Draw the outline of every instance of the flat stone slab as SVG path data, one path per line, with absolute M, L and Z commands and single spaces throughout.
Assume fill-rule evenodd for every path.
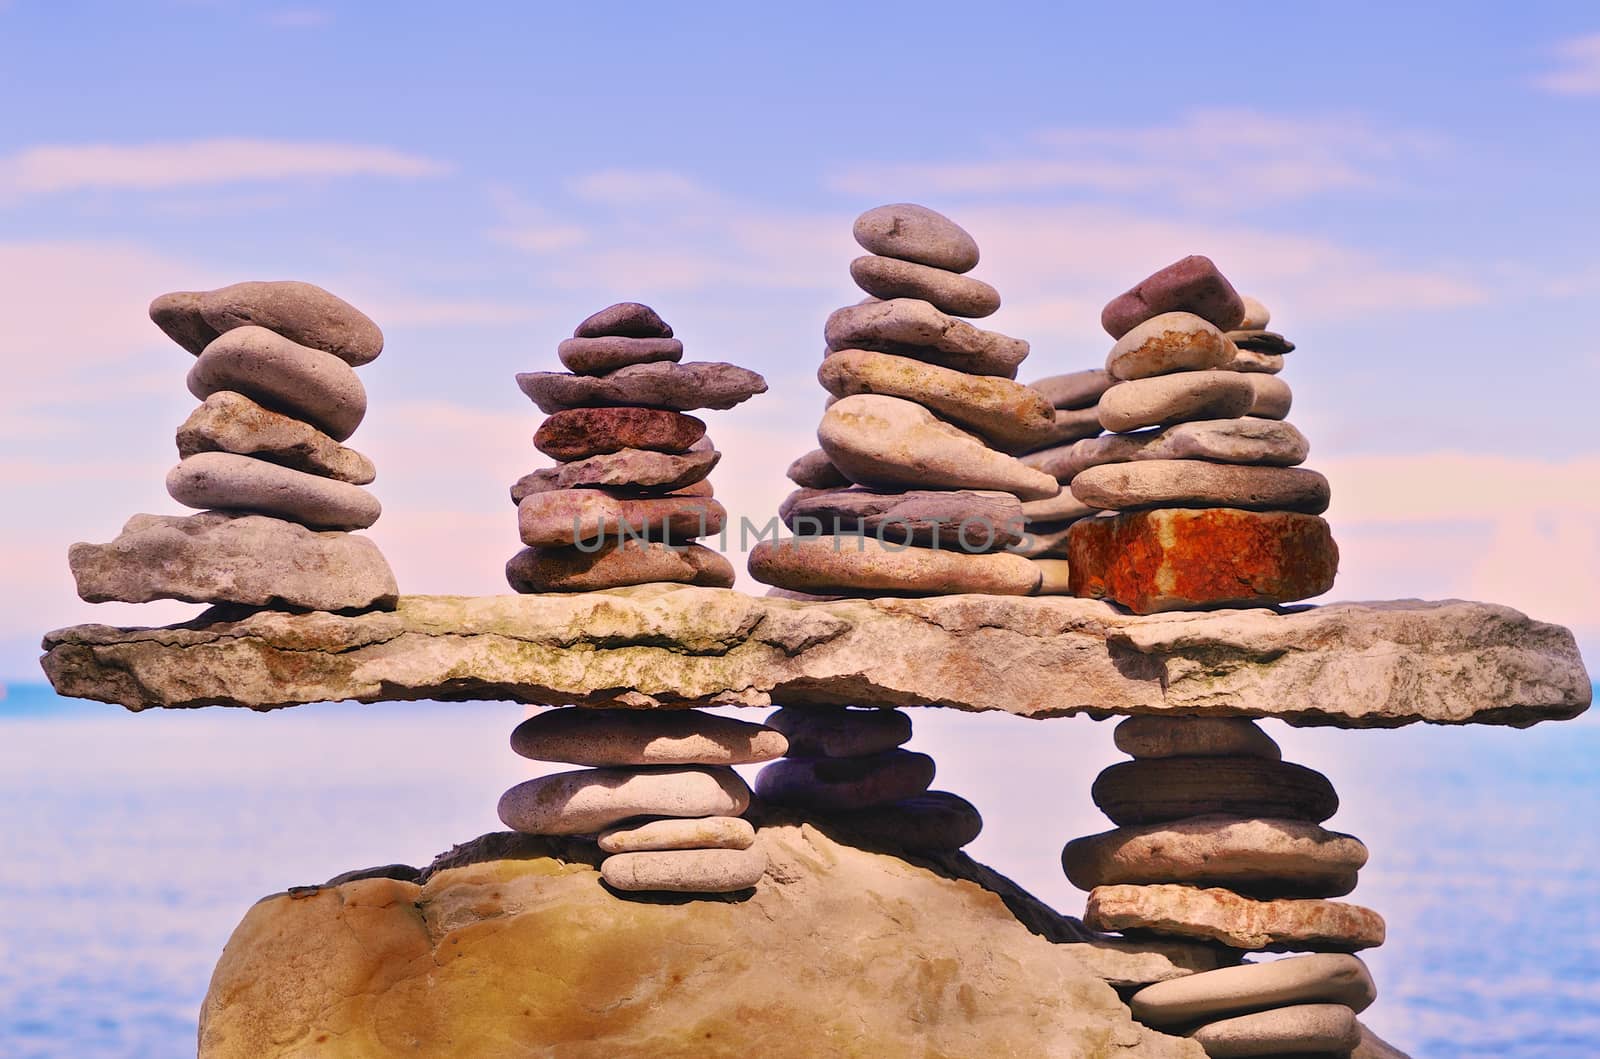
M 141 708 L 228 705 L 267 709 L 331 700 L 506 700 L 549 705 L 806 705 L 944 706 L 1041 718 L 1083 713 L 1278 717 L 1298 726 L 1395 727 L 1415 722 L 1525 725 L 1579 715 L 1593 693 L 1571 632 L 1502 606 L 1461 601 L 1342 603 L 1278 613 L 1267 609 L 1128 615 L 1103 602 L 1066 597 L 957 596 L 808 602 L 746 595 L 735 590 L 655 584 L 587 593 L 476 597 L 402 596 L 393 612 L 359 614 L 261 612 L 233 621 L 222 615 L 164 628 L 71 627 L 45 636 L 43 667 L 60 694 Z

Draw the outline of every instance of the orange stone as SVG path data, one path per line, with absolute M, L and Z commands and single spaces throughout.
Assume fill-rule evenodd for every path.
M 1338 567 L 1338 550 L 1326 521 L 1316 516 L 1286 512 L 1256 512 L 1226 508 L 1156 509 L 1082 520 L 1071 527 L 1068 540 L 1070 589 L 1075 596 L 1110 600 L 1140 614 L 1224 606 L 1259 606 L 1285 603 L 1318 595 L 1332 588 Z

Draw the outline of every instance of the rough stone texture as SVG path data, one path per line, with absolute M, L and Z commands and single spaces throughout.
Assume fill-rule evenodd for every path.
M 1038 587 L 1039 574 L 1023 556 L 1007 552 L 971 554 L 944 548 L 926 548 L 883 543 L 870 536 L 821 536 L 758 542 L 749 554 L 749 573 L 762 583 L 806 593 L 866 596 L 982 593 L 996 595 L 1029 595 Z
M 1142 460 L 1202 460 L 1235 464 L 1269 466 L 1298 466 L 1309 456 L 1309 442 L 1294 426 L 1283 422 L 1248 417 L 1231 419 L 1195 421 L 1133 434 L 1113 434 L 1076 442 L 1067 453 L 1052 457 L 1043 469 L 1068 483 L 1079 473 L 1093 466 Z
M 179 462 L 166 476 L 166 490 L 176 501 L 199 510 L 235 510 L 275 516 L 317 528 L 350 530 L 370 527 L 381 514 L 381 505 L 374 495 L 360 487 L 250 457 L 223 452 L 202 452 Z
M 624 539 L 621 543 L 609 542 L 590 550 L 573 547 L 562 548 L 526 547 L 506 563 L 507 583 L 518 593 L 584 592 L 659 582 L 681 583 L 705 587 L 731 588 L 736 574 L 726 557 L 699 544 L 677 545 Z
M 1159 823 L 1209 815 L 1294 819 L 1318 823 L 1334 815 L 1338 807 L 1338 796 L 1325 776 L 1301 765 L 1249 757 L 1206 757 L 1145 759 L 1115 763 L 1102 771 L 1091 786 L 1092 800 L 1118 826 Z
M 1224 367 L 1231 359 L 1234 349 L 1217 328 L 1205 320 L 1190 313 L 1174 312 L 1161 314 L 1136 326 L 1118 339 L 1107 357 L 1106 369 L 1114 378 L 1124 381 L 1184 371 L 1208 370 Z
M 1093 407 L 1104 392 L 1118 381 L 1103 369 L 1092 369 L 1043 378 L 1029 384 L 1031 388 L 1040 392 L 1054 407 L 1064 409 L 1080 409 Z
M 632 365 L 662 362 L 679 362 L 684 352 L 683 342 L 672 338 L 613 337 L 573 338 L 564 340 L 558 344 L 558 356 L 565 367 L 574 373 L 590 376 L 598 376 Z
M 1249 373 L 1276 374 L 1281 372 L 1285 366 L 1282 354 L 1270 354 L 1239 348 L 1226 366 L 1228 370 Z
M 859 394 L 877 394 L 915 401 L 943 417 L 985 438 L 997 448 L 1013 453 L 1029 451 L 1049 442 L 1054 435 L 1056 415 L 1048 401 L 1038 392 L 1006 378 L 971 375 L 911 358 L 863 350 L 842 350 L 825 357 L 817 376 L 823 387 L 838 398 Z
M 685 486 L 667 491 L 656 488 L 585 486 L 583 489 L 620 500 L 664 500 L 676 498 L 688 498 L 711 499 L 714 494 L 714 488 L 706 477 Z M 509 491 L 511 503 L 518 507 L 529 497 L 540 493 L 556 491 L 548 475 L 533 472 L 514 482 Z
M 944 215 L 920 205 L 901 203 L 877 207 L 860 215 L 853 224 L 853 235 L 860 246 L 872 253 L 958 273 L 967 272 L 979 262 L 979 249 L 970 234 Z
M 969 490 L 949 491 L 915 490 L 903 493 L 880 492 L 859 488 L 829 490 L 798 499 L 780 513 L 786 525 L 798 535 L 862 533 L 879 540 L 975 552 L 997 550 L 1021 540 L 1024 525 L 1023 504 L 1011 493 Z
M 628 366 L 598 377 L 554 372 L 518 373 L 518 386 L 543 412 L 552 413 L 576 407 L 634 406 L 683 411 L 702 409 L 728 410 L 753 396 L 767 391 L 766 381 L 756 372 L 723 362 L 658 362 Z
M 1526 724 L 1576 716 L 1589 707 L 1592 689 L 1570 632 L 1501 606 L 1457 601 L 1340 603 L 1282 614 L 1259 610 L 1133 616 L 1091 599 L 974 596 L 801 602 L 712 589 L 656 585 L 573 595 L 465 597 L 404 596 L 394 613 L 209 615 L 183 625 L 145 630 L 81 625 L 46 635 L 44 669 L 60 693 L 131 707 L 229 705 L 265 708 L 333 700 L 507 700 L 553 705 L 818 705 L 941 706 L 1042 718 L 1080 713 L 1279 717 L 1299 726 L 1394 727 L 1414 722 Z
M 789 707 L 780 708 L 767 719 L 766 724 L 786 736 L 789 744 L 788 753 L 801 757 L 853 757 L 881 753 L 903 745 L 912 737 L 912 723 L 909 715 L 897 710 L 871 709 L 846 709 L 823 707 Z
M 706 434 L 706 424 L 696 417 L 668 410 L 627 407 L 569 409 L 550 415 L 540 425 L 534 436 L 534 445 L 541 452 L 555 459 L 569 461 L 631 448 L 673 453 L 686 452 Z
M 1191 255 L 1161 269 L 1106 305 L 1101 318 L 1103 328 L 1116 340 L 1140 323 L 1162 313 L 1182 311 L 1199 315 L 1225 332 L 1238 328 L 1246 314 L 1245 302 L 1208 257 Z
M 697 449 L 679 454 L 626 448 L 533 471 L 519 480 L 516 486 L 525 497 L 538 492 L 589 487 L 605 487 L 662 493 L 674 491 L 704 479 L 720 460 L 721 454 L 715 450 Z
M 829 350 L 863 349 L 907 356 L 974 374 L 1014 378 L 1018 367 L 1029 351 L 1029 342 L 982 329 L 940 311 L 926 301 L 900 298 L 845 307 L 832 313 L 825 324 L 825 337 Z
M 880 299 L 910 298 L 927 301 L 940 311 L 956 316 L 979 318 L 991 315 L 1001 306 L 999 291 L 983 281 L 947 270 L 875 254 L 855 258 L 850 265 L 851 276 L 863 291 Z
M 651 307 L 637 302 L 619 302 L 600 310 L 581 321 L 572 333 L 575 338 L 595 338 L 615 336 L 638 338 L 673 338 L 674 331 Z
M 1376 988 L 1368 969 L 1359 958 L 1349 954 L 1329 953 L 1289 957 L 1268 962 L 1246 963 L 1148 986 L 1130 998 L 1129 1005 L 1136 1018 L 1149 1025 L 1164 1027 L 1295 1004 L 1314 1003 L 1340 1003 L 1355 1012 L 1365 1011 L 1376 999 Z
M 755 843 L 755 831 L 750 822 L 740 817 L 715 816 L 695 818 L 664 818 L 608 829 L 597 836 L 597 846 L 603 852 L 611 854 L 630 852 L 694 849 L 747 849 Z
M 69 562 L 80 596 L 88 602 L 147 602 L 158 599 L 328 611 L 392 609 L 399 595 L 394 576 L 376 545 L 367 537 L 335 532 L 320 532 L 267 516 L 221 512 L 205 512 L 189 516 L 134 515 L 114 542 L 102 545 L 79 543 L 69 549 Z
M 220 391 L 236 391 L 269 408 L 309 422 L 340 442 L 346 440 L 355 430 L 366 414 L 367 400 L 364 388 L 350 366 L 330 353 L 297 344 L 265 328 L 244 325 L 217 338 L 199 356 L 187 375 L 187 389 L 201 401 Z
M 1281 751 L 1277 743 L 1252 721 L 1241 718 L 1182 718 L 1136 717 L 1123 720 L 1114 729 L 1114 742 L 1117 748 L 1135 758 L 1160 758 L 1186 756 L 1252 756 L 1274 761 L 1281 759 Z
M 1190 1036 L 1202 1045 L 1211 1059 L 1237 1059 L 1287 1053 L 1296 1054 L 1346 1055 L 1361 1042 L 1362 1033 L 1354 1013 L 1346 1006 L 1335 1004 L 1305 1004 L 1285 1007 L 1220 1020 L 1195 1029 Z
M 776 804 L 835 810 L 876 806 L 917 796 L 927 791 L 935 776 L 935 764 L 931 756 L 898 748 L 876 754 L 850 757 L 788 758 L 766 765 L 757 776 L 754 789 L 761 798 Z
M 726 523 L 726 508 L 711 498 L 672 495 L 646 498 L 618 498 L 596 488 L 532 492 L 518 503 L 519 533 L 524 544 L 535 547 L 568 547 L 609 537 L 617 542 L 631 538 L 677 542 L 718 534 Z
M 353 367 L 374 361 L 383 349 L 383 334 L 372 320 L 344 300 L 313 284 L 295 281 L 249 281 L 201 293 L 194 292 L 193 305 L 211 330 L 220 333 L 251 325 L 263 327 L 295 343 L 332 354 Z M 152 304 L 151 315 L 155 320 L 158 305 Z M 166 308 L 173 303 L 156 300 Z
M 834 842 L 822 828 L 785 819 L 760 831 L 771 866 L 748 899 L 618 899 L 598 885 L 597 850 L 576 842 L 494 834 L 451 852 L 413 881 L 370 879 L 273 895 L 251 907 L 221 956 L 200 1016 L 200 1059 L 288 1059 L 310 1053 L 374 1057 L 426 1054 L 430 1059 L 555 1054 L 571 1059 L 649 1056 L 653 1059 L 803 1059 L 856 1053 L 881 1059 L 1012 1054 L 1061 1059 L 1100 1055 L 1147 1059 L 1202 1059 L 1200 1046 L 1138 1025 L 1107 982 L 1149 981 L 1218 965 L 1200 946 L 1099 939 L 962 854 L 909 859 Z
M 851 486 L 851 481 L 834 466 L 826 452 L 819 448 L 808 452 L 797 458 L 789 466 L 785 475 L 797 485 L 805 489 L 827 489 Z
M 1332 589 L 1340 558 L 1328 524 L 1319 517 L 1288 512 L 1255 512 L 1222 508 L 1192 510 L 1166 509 L 1129 512 L 1110 517 L 1080 520 L 1070 528 L 1068 555 L 1073 564 L 1073 590 L 1076 595 L 1113 601 L 1140 614 L 1213 607 L 1282 604 L 1319 595 Z
M 1124 432 L 1194 420 L 1227 419 L 1247 414 L 1255 399 L 1255 392 L 1248 376 L 1225 370 L 1191 371 L 1121 382 L 1103 394 L 1097 406 L 1100 423 L 1107 431 Z
M 508 828 L 531 834 L 564 835 L 597 833 L 625 820 L 643 816 L 693 817 L 741 815 L 749 805 L 750 791 L 741 776 L 729 767 L 642 770 L 629 768 L 595 768 L 550 774 L 519 783 L 502 794 L 496 811 Z
M 367 485 L 376 479 L 376 468 L 366 456 L 342 445 L 307 422 L 267 409 L 244 395 L 229 390 L 210 394 L 177 430 L 176 445 L 181 459 L 205 452 L 226 452 L 266 460 L 283 466 L 356 485 Z
M 1340 897 L 1354 889 L 1358 871 L 1367 861 L 1367 848 L 1357 839 L 1304 821 L 1207 816 L 1162 823 L 1121 828 L 1069 841 L 1062 853 L 1063 868 L 1072 884 L 1087 891 L 1101 885 L 1169 883 L 1221 887 L 1257 896 Z
M 1191 507 L 1297 512 L 1316 515 L 1326 510 L 1332 494 L 1327 479 L 1320 473 L 1303 468 L 1218 464 L 1195 460 L 1141 460 L 1133 462 L 1101 465 L 1085 469 L 1074 476 L 1070 485 L 1075 497 L 1098 508 L 1117 510 L 1145 507 Z
M 1123 931 L 1136 930 L 1171 936 L 1210 940 L 1244 950 L 1346 952 L 1382 945 L 1385 935 L 1385 923 L 1377 913 L 1358 905 L 1318 899 L 1283 899 L 1260 901 L 1223 889 L 1168 885 L 1121 885 L 1097 887 L 1089 896 L 1083 922 L 1095 929 Z
M 733 765 L 765 762 L 783 756 L 790 746 L 781 731 L 762 725 L 697 710 L 677 711 L 610 710 L 570 707 L 543 712 L 520 723 L 511 734 L 512 751 L 529 759 L 589 766 L 642 765 Z
M 730 893 L 749 889 L 757 884 L 765 873 L 767 861 L 764 851 L 757 847 L 744 849 L 704 849 L 621 853 L 607 858 L 601 865 L 601 875 L 607 885 L 624 892 L 704 893 Z

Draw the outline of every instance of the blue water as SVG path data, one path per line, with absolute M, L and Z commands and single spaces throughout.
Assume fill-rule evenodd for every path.
M 453 843 L 499 827 L 492 808 L 500 791 L 533 772 L 506 749 L 506 734 L 524 712 L 507 704 L 323 705 L 262 715 L 220 709 L 129 714 L 115 707 L 58 700 L 44 687 L 13 687 L 0 710 L 0 1056 L 13 1059 L 181 1056 L 194 1053 L 195 1015 L 216 958 L 235 923 L 258 896 L 364 865 L 425 861 Z M 1369 955 L 1381 1000 L 1364 1018 L 1381 1034 L 1421 1057 L 1592 1057 L 1600 1047 L 1600 725 L 1600 716 L 1525 730 L 1415 727 L 1389 732 L 1296 731 L 1268 723 L 1287 757 L 1327 772 L 1344 801 L 1331 825 L 1362 836 L 1374 853 L 1354 899 L 1384 913 L 1390 941 Z M 1065 839 L 1107 827 L 1087 796 L 1093 775 L 1116 758 L 1108 725 L 1080 719 L 1043 721 L 918 711 L 915 746 L 937 757 L 940 787 L 963 793 L 983 809 L 987 829 L 970 851 L 1069 914 L 1081 913 L 1083 896 L 1062 878 L 1057 857 Z

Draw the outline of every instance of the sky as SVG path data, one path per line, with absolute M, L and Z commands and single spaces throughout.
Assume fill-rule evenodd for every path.
M 1593 404 L 1600 380 L 1600 261 L 1594 181 L 1600 158 L 1600 14 L 1590 4 L 1288 4 L 1176 5 L 950 4 L 288 4 L 0 0 L 0 485 L 8 499 L 0 526 L 0 680 L 36 681 L 39 634 L 66 623 L 158 624 L 194 613 L 187 604 L 89 605 L 76 601 L 64 553 L 73 540 L 108 541 L 134 512 L 180 513 L 161 483 L 176 456 L 171 433 L 195 405 L 182 382 L 191 358 L 150 324 L 144 309 L 154 295 L 251 279 L 308 279 L 350 300 L 384 327 L 386 352 L 361 372 L 372 406 L 351 443 L 375 459 L 384 514 L 373 531 L 406 592 L 502 593 L 502 563 L 519 547 L 507 485 L 542 462 L 530 444 L 540 416 L 514 385 L 515 372 L 556 368 L 555 345 L 590 311 L 624 298 L 653 304 L 686 342 L 686 359 L 730 360 L 765 373 L 771 391 L 732 412 L 706 415 L 724 458 L 712 479 L 734 515 L 765 521 L 789 487 L 782 470 L 813 442 L 823 395 L 814 378 L 827 312 L 853 300 L 851 218 L 878 203 L 915 200 L 945 212 L 973 232 L 1005 307 L 986 325 L 1032 342 L 1023 380 L 1100 365 L 1111 341 L 1097 326 L 1100 305 L 1151 271 L 1187 253 L 1208 253 L 1298 346 L 1284 376 L 1297 393 L 1291 420 L 1312 439 L 1311 466 L 1330 476 L 1343 570 L 1331 598 L 1462 597 L 1496 600 L 1574 628 L 1591 659 L 1600 640 L 1600 447 Z

